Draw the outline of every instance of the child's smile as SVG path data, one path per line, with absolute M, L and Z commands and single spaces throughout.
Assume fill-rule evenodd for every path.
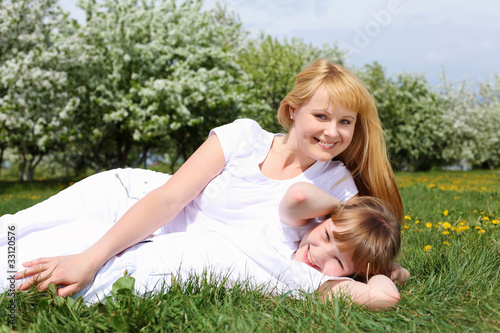
M 342 251 L 338 248 L 338 244 L 333 237 L 332 231 L 343 231 L 333 223 L 331 219 L 329 219 L 308 231 L 303 237 L 295 254 L 295 260 L 304 263 L 326 275 L 339 277 L 344 276 L 348 276 L 355 273 L 354 265 L 352 261 L 352 255 L 351 251 Z

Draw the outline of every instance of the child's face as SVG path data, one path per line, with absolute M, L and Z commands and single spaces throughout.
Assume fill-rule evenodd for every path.
M 332 231 L 343 231 L 347 229 L 335 226 L 331 219 L 327 219 L 322 223 L 308 231 L 303 237 L 295 254 L 294 260 L 304 263 L 316 269 L 325 275 L 339 277 L 351 275 L 355 273 L 351 250 L 342 252 L 338 249 L 337 244 L 332 235 Z

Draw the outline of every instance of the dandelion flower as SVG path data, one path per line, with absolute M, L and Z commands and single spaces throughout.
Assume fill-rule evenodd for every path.
M 442 234 L 444 235 L 448 235 L 449 233 L 449 231 L 443 231 Z
M 419 224 L 419 222 L 421 221 L 417 220 L 416 219 L 415 224 Z
M 407 215 L 405 217 L 406 220 L 411 220 L 411 217 Z
M 475 226 L 474 229 L 478 229 L 477 230 L 482 228 L 479 226 Z
M 432 223 L 428 222 L 426 224 L 426 228 L 432 228 Z
M 478 234 L 482 234 L 486 232 L 484 229 L 480 229 L 482 230 L 478 230 Z
M 488 221 L 489 219 L 489 217 L 488 216 L 484 216 L 483 219 L 483 220 Z
M 444 216 L 448 216 L 449 212 L 448 210 L 444 210 L 443 213 Z
M 492 220 L 492 223 L 496 225 L 497 224 L 499 224 L 500 222 L 499 220 L 495 219 L 496 220 Z
M 404 229 L 407 230 L 410 228 L 406 225 L 404 225 Z
M 451 226 L 452 225 L 448 222 L 444 222 L 443 224 L 443 228 L 445 229 L 449 229 Z
M 442 243 L 447 246 L 449 246 L 449 242 L 445 241 Z
M 426 245 L 424 248 L 425 251 L 431 251 L 429 250 L 433 247 L 430 245 Z

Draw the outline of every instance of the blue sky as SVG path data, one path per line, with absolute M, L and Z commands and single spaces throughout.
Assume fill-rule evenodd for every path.
M 495 73 L 500 74 L 500 1 L 496 0 L 335 0 L 218 0 L 239 16 L 246 29 L 256 36 L 261 31 L 278 38 L 298 37 L 308 43 L 321 46 L 325 43 L 337 43 L 340 47 L 349 51 L 348 66 L 360 66 L 377 61 L 384 67 L 390 76 L 400 72 L 415 73 L 425 73 L 431 84 L 439 84 L 438 76 L 443 69 L 450 80 L 460 80 L 465 79 L 470 82 L 485 82 L 487 78 Z M 76 8 L 76 0 L 59 0 L 63 9 L 72 12 L 72 16 L 83 21 L 84 13 Z M 204 8 L 213 8 L 216 0 L 204 0 Z

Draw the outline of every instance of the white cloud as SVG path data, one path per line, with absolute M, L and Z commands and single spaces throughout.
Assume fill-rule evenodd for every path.
M 424 57 L 424 61 L 430 63 L 444 63 L 451 58 L 451 54 L 449 50 L 447 48 L 436 51 L 437 50 L 435 50 L 427 52 Z

